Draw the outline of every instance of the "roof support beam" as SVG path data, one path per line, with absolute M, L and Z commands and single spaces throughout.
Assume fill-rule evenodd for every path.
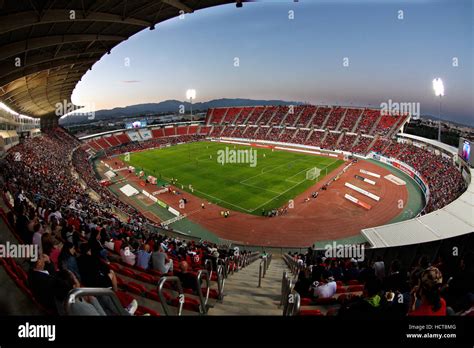
M 101 22 L 118 23 L 126 25 L 132 25 L 145 28 L 153 24 L 145 20 L 134 18 L 124 18 L 120 15 L 103 12 L 93 12 L 87 15 L 80 9 L 58 10 L 54 9 L 52 10 L 48 10 L 40 19 L 35 11 L 29 11 L 21 12 L 4 16 L 0 16 L 0 34 L 13 31 L 32 26 L 65 22 Z M 75 17 L 74 19 L 70 19 L 70 11 L 74 11 Z
M 187 13 L 193 13 L 194 11 L 192 8 L 182 3 L 181 1 L 177 0 L 162 0 L 162 2 L 172 6 Z
M 65 35 L 48 36 L 29 39 L 11 43 L 3 46 L 0 52 L 0 61 L 10 57 L 16 56 L 28 51 L 64 44 L 79 42 L 102 41 L 122 41 L 127 39 L 126 37 L 115 35 L 105 35 L 83 34 L 69 34 Z
M 71 68 L 77 65 L 85 64 L 89 66 L 95 63 L 98 59 L 90 58 L 75 59 L 73 58 L 68 58 L 49 62 L 35 65 L 35 66 L 28 68 L 24 68 L 18 69 L 14 71 L 10 74 L 0 79 L 0 86 L 4 86 L 8 83 L 24 76 L 34 74 L 41 71 L 64 66 L 71 66 Z

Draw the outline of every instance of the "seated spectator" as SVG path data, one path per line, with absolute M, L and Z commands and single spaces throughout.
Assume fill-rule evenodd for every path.
M 333 297 L 336 293 L 337 287 L 337 285 L 330 273 L 329 271 L 325 270 L 322 273 L 321 278 L 321 282 L 317 282 L 313 283 L 313 288 L 314 294 L 313 292 L 314 297 L 319 298 L 329 298 Z
M 57 286 L 57 280 L 54 274 L 54 268 L 50 261 L 48 256 L 44 254 L 41 254 L 36 261 L 32 262 L 32 266 L 28 278 L 28 283 L 33 293 L 40 303 L 49 309 L 55 309 L 54 294 L 54 290 Z
M 59 270 L 68 270 L 74 273 L 74 276 L 80 280 L 80 274 L 78 265 L 76 257 L 76 251 L 74 246 L 71 242 L 66 242 L 63 247 L 59 256 Z
M 108 252 L 107 251 L 103 246 L 101 242 L 101 235 L 100 231 L 96 228 L 92 230 L 91 235 L 89 239 L 89 244 L 92 256 L 98 256 L 104 259 L 107 259 Z
M 135 265 L 136 256 L 132 251 L 130 246 L 126 243 L 123 243 L 120 251 L 121 259 L 122 261 L 127 264 L 133 266 Z
M 122 312 L 119 313 L 109 296 L 101 296 L 97 298 L 93 296 L 81 296 L 76 298 L 75 302 L 70 305 L 69 315 L 86 316 L 95 316 L 118 315 L 122 314 Z M 65 302 L 68 298 L 68 294 L 72 289 L 81 287 L 79 281 L 73 273 L 67 270 L 63 270 L 58 273 L 58 278 L 59 282 L 55 292 L 56 304 L 59 314 L 66 314 L 65 306 Z M 128 314 L 133 315 L 138 307 L 138 302 L 134 299 L 125 309 Z
M 150 245 L 146 243 L 138 253 L 137 256 L 137 266 L 138 266 L 146 270 L 150 267 L 150 262 L 152 253 L 150 251 Z
M 418 285 L 412 288 L 411 297 L 410 309 L 408 315 L 411 316 L 446 316 L 446 302 L 440 295 L 440 289 L 442 282 L 442 274 L 436 267 L 429 267 L 421 273 Z
M 165 274 L 169 272 L 173 272 L 173 261 L 169 259 L 168 255 L 164 252 L 163 246 L 159 244 L 155 245 L 155 250 L 151 256 L 153 269 L 157 270 L 162 273 Z
M 103 262 L 102 262 L 98 256 L 92 256 L 89 244 L 85 243 L 81 245 L 81 254 L 78 259 L 78 265 L 81 279 L 83 284 L 88 287 L 92 287 L 107 288 L 112 287 L 115 292 L 117 289 L 117 280 L 114 272 Z
M 184 261 L 181 261 L 179 265 L 180 270 L 179 272 L 175 272 L 175 274 L 180 280 L 183 288 L 190 289 L 192 289 L 195 294 L 198 289 L 197 288 L 197 281 L 196 276 L 195 276 L 190 272 L 189 271 L 189 266 L 188 262 Z
M 367 319 L 377 319 L 383 317 L 383 310 L 385 306 L 385 299 L 381 295 L 381 283 L 379 279 L 375 277 L 373 277 L 366 282 L 364 286 L 363 296 L 342 306 L 339 312 L 340 317 L 358 319 L 362 318 Z

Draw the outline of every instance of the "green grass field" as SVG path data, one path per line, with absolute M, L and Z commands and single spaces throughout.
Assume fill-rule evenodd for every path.
M 310 187 L 344 162 L 334 158 L 282 151 L 244 146 L 209 142 L 196 142 L 160 149 L 156 149 L 130 154 L 128 164 L 141 169 L 148 175 L 152 175 L 168 181 L 172 178 L 178 179 L 177 186 L 183 185 L 184 190 L 190 192 L 189 185 L 193 187 L 193 194 L 226 208 L 252 214 L 261 215 L 262 209 L 266 211 L 283 206 L 290 200 Z M 225 151 L 226 147 L 230 150 L 256 150 L 256 161 L 254 167 L 249 163 L 241 163 L 217 162 L 223 157 L 219 150 Z M 315 167 L 321 169 L 321 175 L 315 180 L 306 180 L 306 174 L 308 170 Z M 225 158 L 233 162 L 232 157 Z M 121 159 L 127 160 L 122 154 Z M 240 157 L 247 160 L 252 158 Z

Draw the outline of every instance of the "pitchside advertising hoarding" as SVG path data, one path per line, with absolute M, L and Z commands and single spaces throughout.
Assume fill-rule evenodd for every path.
M 379 154 L 372 152 L 372 158 L 379 161 L 390 165 L 402 171 L 411 177 L 418 184 L 426 198 L 427 201 L 429 197 L 429 191 L 428 187 L 424 181 L 419 173 L 414 169 L 404 163 L 392 158 L 390 159 Z
M 460 138 L 459 143 L 458 153 L 459 157 L 469 164 L 470 167 L 474 167 L 474 154 L 472 153 L 473 149 L 474 142 L 466 139 L 464 138 Z

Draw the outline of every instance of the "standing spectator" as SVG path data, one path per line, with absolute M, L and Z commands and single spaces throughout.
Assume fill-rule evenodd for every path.
M 376 259 L 376 261 L 373 266 L 375 273 L 375 275 L 381 282 L 385 276 L 385 265 L 380 255 L 378 255 Z
M 440 294 L 440 289 L 442 282 L 442 274 L 436 267 L 429 267 L 421 273 L 418 285 L 412 288 L 410 308 L 408 315 L 411 316 L 446 316 L 446 303 Z

